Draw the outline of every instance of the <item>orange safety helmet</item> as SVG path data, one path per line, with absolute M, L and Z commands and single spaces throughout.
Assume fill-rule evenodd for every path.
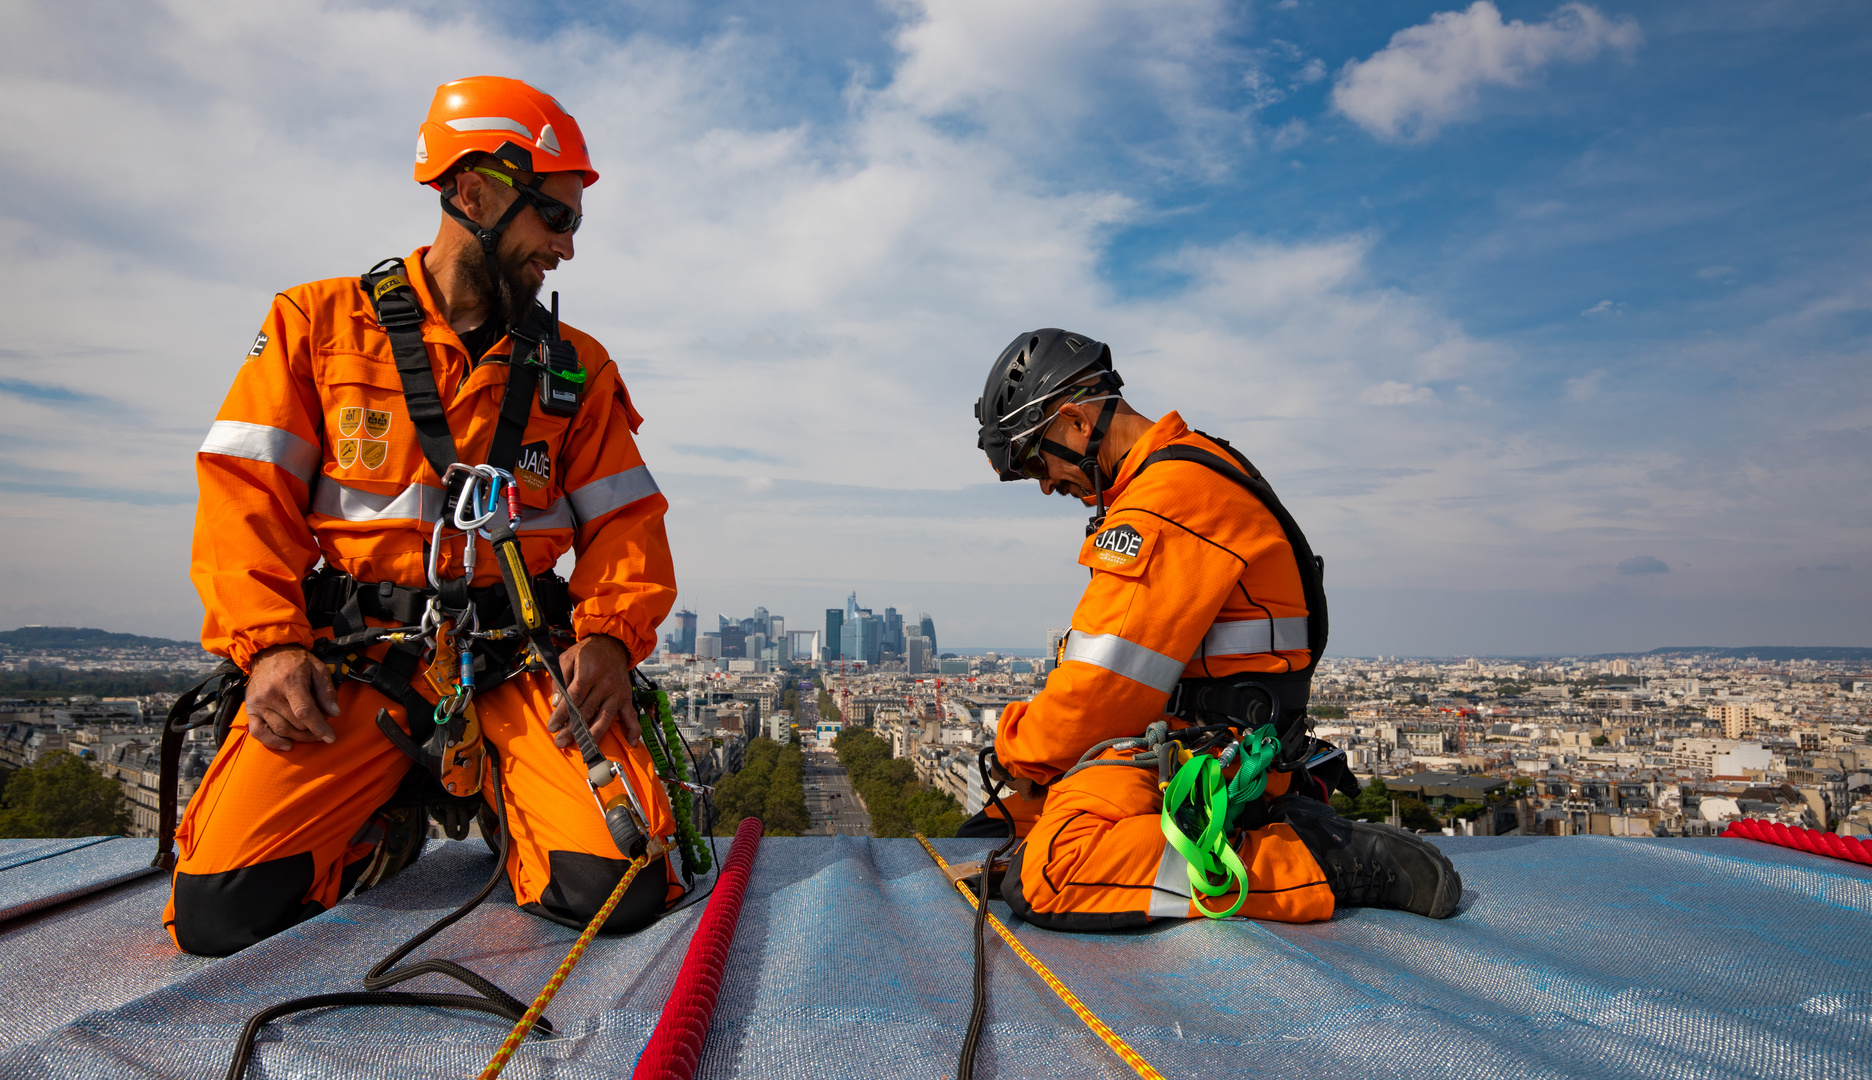
M 576 121 L 553 97 L 522 81 L 494 76 L 475 76 L 450 82 L 438 87 L 426 118 L 420 126 L 413 171 L 415 180 L 439 189 L 461 156 L 477 152 L 494 153 L 505 144 L 530 145 L 533 152 L 527 171 L 542 173 L 580 171 L 588 188 L 600 178 L 591 165 L 585 140 Z

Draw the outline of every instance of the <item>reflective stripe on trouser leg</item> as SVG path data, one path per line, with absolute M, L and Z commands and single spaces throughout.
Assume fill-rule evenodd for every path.
M 1089 921 L 1102 917 L 1117 925 L 1134 925 L 1153 918 L 1194 918 L 1185 862 L 1163 838 L 1155 772 L 1142 769 L 1106 767 L 1086 770 L 1052 787 L 1042 816 L 1028 836 L 1022 859 L 1021 887 L 1024 900 L 1035 912 L 1056 917 L 1060 929 L 1099 929 Z M 1250 895 L 1239 912 L 1246 917 L 1304 923 L 1331 917 L 1334 898 L 1315 860 L 1290 827 L 1278 823 L 1249 834 L 1239 850 L 1249 873 Z M 1233 903 L 1233 894 L 1205 900 L 1217 909 Z M 1080 926 L 1069 925 L 1073 916 L 1083 916 Z
M 1163 846 L 1148 912 L 1153 918 L 1186 918 L 1194 916 L 1189 899 L 1188 862 L 1177 849 L 1166 842 Z

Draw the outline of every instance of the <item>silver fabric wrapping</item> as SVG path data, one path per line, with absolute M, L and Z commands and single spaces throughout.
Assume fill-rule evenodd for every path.
M 1372 1077 L 1461 1080 L 1476 1077 L 1872 1077 L 1872 869 L 1742 840 L 1440 838 L 1466 880 L 1462 911 L 1446 922 L 1366 908 L 1312 926 L 1175 920 L 1121 935 L 1066 935 L 1013 924 L 1024 942 L 1165 1076 Z M 750 885 L 699 1076 L 714 1078 L 949 1076 L 969 1008 L 970 913 L 913 841 L 838 837 L 765 840 Z M 442 843 L 392 882 L 234 957 L 212 962 L 174 956 L 157 924 L 165 891 L 154 881 L 98 894 L 5 927 L 4 977 L 44 1007 L 14 1006 L 0 1073 L 8 1077 L 199 1077 L 220 1075 L 239 1027 L 251 1012 L 287 997 L 357 988 L 360 974 L 391 947 L 472 892 L 492 865 L 484 847 Z M 629 938 L 599 938 L 549 1010 L 561 1035 L 527 1043 L 504 1074 L 515 1078 L 628 1076 L 657 1018 L 701 908 L 696 907 Z M 352 1008 L 300 1015 L 268 1028 L 250 1076 L 457 1077 L 474 1074 L 502 1040 L 506 1024 L 470 1013 Z M 1002 1077 L 1126 1077 L 1131 1073 L 991 934 L 990 1009 L 978 1075 Z M 526 1000 L 545 982 L 576 934 L 515 910 L 504 886 L 484 907 L 418 953 L 461 960 Z M 937 841 L 951 859 L 978 857 L 988 842 Z M 410 988 L 454 990 L 454 984 L 425 975 Z

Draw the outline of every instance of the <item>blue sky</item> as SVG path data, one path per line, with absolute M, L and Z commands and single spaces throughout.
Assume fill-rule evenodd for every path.
M 804 626 L 856 586 L 863 602 L 932 612 L 947 644 L 1030 646 L 1068 618 L 1081 578 L 1072 560 L 1083 512 L 1023 485 L 994 485 L 974 448 L 968 409 L 998 348 L 1034 325 L 1065 325 L 1111 342 L 1135 403 L 1229 437 L 1267 473 L 1328 561 L 1336 653 L 1585 653 L 1681 644 L 1872 644 L 1872 394 L 1866 362 L 1872 339 L 1872 21 L 1856 3 L 1054 3 L 224 4 L 176 1 L 145 5 L 19 4 L 0 14 L 0 137 L 34 155 L 0 213 L 0 300 L 12 332 L 0 358 L 0 480 L 15 521 L 0 585 L 0 623 L 61 621 L 188 637 L 200 615 L 185 577 L 196 446 L 274 290 L 413 249 L 437 229 L 432 197 L 407 179 L 410 137 L 436 83 L 471 72 L 514 73 L 553 91 L 580 117 L 601 169 L 577 258 L 556 274 L 567 317 L 609 344 L 647 417 L 643 449 L 668 495 L 683 600 L 707 616 L 765 605 Z

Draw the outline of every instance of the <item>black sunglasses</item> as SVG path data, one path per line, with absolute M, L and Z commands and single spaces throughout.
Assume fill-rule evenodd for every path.
M 493 169 L 482 166 L 470 166 L 475 171 L 491 177 L 507 184 L 528 201 L 542 221 L 552 232 L 559 234 L 574 234 L 582 222 L 582 215 L 568 205 L 545 194 L 539 189 Z
M 547 195 L 535 188 L 517 184 L 514 189 L 527 199 L 544 224 L 553 232 L 559 234 L 574 234 L 582 223 L 582 215 L 570 206 Z
M 1024 438 L 1011 447 L 1010 458 L 1011 471 L 1023 478 L 1037 480 L 1043 479 L 1049 474 L 1040 445 L 1045 441 L 1045 434 L 1058 415 L 1054 415 Z

